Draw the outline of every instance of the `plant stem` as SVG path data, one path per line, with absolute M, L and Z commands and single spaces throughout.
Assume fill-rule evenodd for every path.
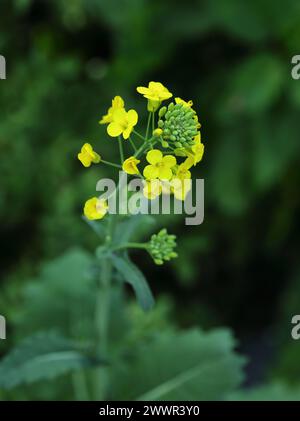
M 112 251 L 120 250 L 130 248 L 147 249 L 148 245 L 148 243 L 143 243 L 129 242 L 112 248 Z
M 120 157 L 121 165 L 123 164 L 124 160 L 124 156 L 123 147 L 122 140 L 120 136 L 118 136 L 118 140 L 119 146 Z
M 109 323 L 110 301 L 110 293 L 112 270 L 112 265 L 109 259 L 101 259 L 101 270 L 96 300 L 95 319 L 95 324 L 96 338 L 95 342 L 97 355 L 101 358 L 107 359 L 108 355 L 108 335 Z M 105 400 L 106 396 L 108 377 L 108 368 L 104 366 L 101 366 L 95 370 L 94 387 L 94 400 Z M 106 239 L 106 244 L 108 247 L 111 242 L 114 228 L 114 215 L 110 214 L 109 217 L 110 219 Z
M 81 370 L 73 373 L 72 374 L 72 380 L 74 391 L 75 396 L 77 401 L 89 401 L 89 391 L 88 391 L 86 382 L 85 373 Z
M 154 146 L 157 141 L 156 137 L 153 137 L 149 139 L 142 145 L 141 146 L 137 151 L 134 156 L 138 158 L 140 155 L 144 150 L 145 148 L 146 150 L 149 145 Z M 152 143 L 153 140 L 155 140 L 156 141 Z
M 113 163 L 102 159 L 101 162 L 101 163 L 105 163 L 104 164 L 118 168 L 122 168 L 122 166 L 118 164 Z
M 155 125 L 155 112 L 152 112 L 152 133 L 154 131 Z
M 137 131 L 133 130 L 133 133 L 144 141 L 146 140 L 143 136 L 138 133 Z
M 137 149 L 132 138 L 129 136 L 129 140 L 131 144 L 131 145 L 135 152 L 137 151 Z
M 145 137 L 147 141 L 148 138 L 149 131 L 151 118 L 152 113 L 150 112 L 149 112 L 147 124 L 146 134 Z

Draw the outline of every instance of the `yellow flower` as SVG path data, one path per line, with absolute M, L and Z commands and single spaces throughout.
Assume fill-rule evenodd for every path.
M 192 185 L 191 179 L 183 179 L 175 178 L 170 182 L 171 184 L 171 189 L 176 199 L 184 201 L 186 197 L 186 196 L 191 189 L 191 183 Z
M 91 163 L 98 163 L 101 161 L 101 157 L 94 151 L 92 147 L 89 143 L 86 143 L 82 146 L 80 154 L 79 152 L 78 154 L 78 158 L 85 167 L 90 167 Z
M 100 199 L 96 197 L 94 197 L 86 201 L 84 208 L 84 215 L 90 220 L 102 219 L 104 217 L 108 210 L 108 205 L 106 200 Z
M 168 92 L 170 91 L 161 83 L 159 82 L 155 82 L 151 81 L 153 82 L 149 82 L 148 87 L 137 87 L 137 92 L 138 92 L 143 95 L 147 100 L 148 98 L 148 111 L 154 112 L 158 109 L 162 101 L 168 99 L 172 97 L 172 93 Z
M 124 139 L 128 139 L 134 127 L 137 123 L 138 119 L 138 115 L 136 111 L 132 109 L 127 112 L 124 108 L 114 110 L 113 115 L 113 119 L 110 123 L 107 128 L 107 133 L 112 137 L 116 137 L 122 134 Z
M 162 180 L 164 179 L 169 180 L 172 178 L 172 172 L 171 168 L 176 165 L 176 159 L 174 156 L 170 155 L 163 156 L 162 152 L 156 149 L 152 149 L 147 153 L 146 158 L 150 165 L 147 165 L 144 169 L 143 174 L 146 179 L 154 179 L 158 178 Z
M 107 114 L 103 116 L 101 120 L 98 122 L 101 124 L 107 124 L 113 121 L 113 112 L 119 109 L 123 109 L 124 107 L 124 100 L 119 96 L 115 96 L 112 101 L 112 106 L 108 109 Z
M 182 105 L 189 107 L 190 109 L 193 105 L 193 101 L 189 100 L 190 101 L 185 101 L 178 97 L 176 97 L 175 100 L 176 104 L 184 104 Z
M 186 166 L 186 160 L 185 162 L 179 165 L 176 171 L 175 177 L 173 177 L 181 180 L 188 179 L 192 178 L 191 177 L 191 173 L 189 170 L 190 167 Z
M 131 175 L 135 174 L 139 174 L 139 169 L 138 171 L 137 164 L 141 163 L 139 162 L 141 161 L 137 159 L 133 156 L 132 156 L 128 158 L 123 162 L 122 168 L 126 173 Z
M 187 156 L 188 156 L 185 162 L 185 164 L 187 168 L 192 168 L 190 167 L 194 166 L 201 161 L 204 153 L 204 145 L 205 144 L 201 143 L 200 132 L 195 136 L 195 144 L 191 147 L 191 151 L 187 151 Z
M 162 186 L 160 180 L 156 179 L 153 180 L 147 181 L 146 180 L 143 190 L 143 195 L 148 199 L 152 200 L 159 196 L 162 192 Z

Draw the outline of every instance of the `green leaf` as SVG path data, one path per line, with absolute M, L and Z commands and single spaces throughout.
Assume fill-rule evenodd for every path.
M 154 303 L 154 299 L 152 293 L 144 276 L 137 266 L 129 260 L 125 258 L 114 255 L 112 258 L 113 264 L 119 273 L 122 275 L 123 279 L 133 287 L 137 299 L 144 311 L 148 311 L 153 307 Z
M 42 332 L 25 339 L 21 344 L 5 357 L 2 360 L 0 364 L 0 388 L 9 389 L 24 383 L 30 383 L 44 379 L 51 379 L 63 374 L 90 366 L 95 365 L 96 361 L 91 359 L 76 348 L 72 342 L 57 333 L 51 332 Z
M 34 331 L 51 329 L 59 327 L 59 330 L 64 332 L 66 336 L 75 336 L 88 338 L 92 333 L 92 327 L 90 321 L 93 316 L 95 302 L 94 285 L 94 277 L 92 272 L 94 260 L 90 254 L 80 249 L 72 249 L 55 259 L 42 265 L 40 272 L 36 278 L 26 283 L 23 294 L 25 302 L 17 321 L 18 326 L 24 335 L 30 334 Z M 80 308 L 80 319 L 78 316 L 78 308 Z
M 126 367 L 122 366 L 114 368 L 113 376 L 115 387 L 115 399 L 160 400 L 217 400 L 224 399 L 228 393 L 233 391 L 241 382 L 243 378 L 242 367 L 244 359 L 233 352 L 234 341 L 229 331 L 225 330 L 216 330 L 210 333 L 205 333 L 197 329 L 192 329 L 181 333 L 161 333 L 151 342 L 139 348 L 135 356 L 131 356 Z
M 228 396 L 227 400 L 240 401 L 300 401 L 300 386 L 292 386 L 288 385 L 283 382 L 279 381 L 275 381 L 271 383 L 252 388 L 239 391 L 233 393 Z

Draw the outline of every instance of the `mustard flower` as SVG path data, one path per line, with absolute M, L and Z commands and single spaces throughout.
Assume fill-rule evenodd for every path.
M 134 127 L 138 121 L 138 115 L 136 111 L 132 109 L 127 112 L 124 108 L 114 110 L 113 115 L 113 119 L 110 123 L 107 128 L 107 133 L 112 137 L 117 137 L 122 134 L 124 139 L 128 139 Z
M 124 171 L 128 174 L 133 175 L 135 174 L 139 174 L 139 171 L 136 165 L 140 163 L 140 160 L 139 160 L 133 156 L 131 156 L 124 161 L 122 167 L 123 171 Z
M 86 201 L 84 208 L 84 215 L 90 220 L 94 220 L 101 219 L 104 217 L 108 210 L 108 205 L 106 200 L 100 199 L 96 197 L 94 197 Z
M 177 104 L 181 104 L 187 107 L 191 108 L 193 106 L 193 102 L 192 100 L 186 101 L 185 101 L 179 97 L 176 97 L 175 99 L 175 103 Z
M 191 179 L 185 179 L 173 178 L 170 183 L 171 185 L 171 190 L 174 195 L 176 199 L 183 201 L 185 200 L 187 193 L 191 190 L 191 186 L 192 184 Z
M 176 168 L 176 173 L 174 178 L 177 178 L 181 180 L 188 179 L 192 178 L 191 177 L 191 173 L 189 170 L 190 167 L 187 165 L 186 161 L 185 161 Z
M 83 165 L 83 166 L 88 167 L 90 167 L 91 163 L 98 163 L 102 160 L 101 159 L 100 155 L 96 153 L 93 149 L 93 147 L 88 143 L 86 143 L 82 146 L 80 154 L 79 152 L 78 154 L 78 158 Z
M 143 174 L 146 179 L 154 179 L 158 178 L 162 180 L 167 179 L 165 180 L 170 180 L 173 174 L 171 168 L 176 165 L 176 158 L 171 155 L 167 155 L 163 156 L 162 151 L 155 149 L 148 151 L 146 159 L 150 165 L 147 165 L 144 169 Z
M 98 122 L 101 124 L 107 124 L 112 122 L 113 121 L 113 117 L 114 111 L 118 110 L 119 109 L 123 109 L 124 107 L 124 100 L 119 96 L 115 96 L 112 101 L 112 106 L 108 109 L 107 114 L 103 116 L 101 120 Z
M 148 111 L 152 112 L 156 111 L 159 107 L 162 101 L 168 99 L 172 97 L 172 93 L 168 92 L 170 91 L 161 83 L 159 82 L 155 82 L 151 81 L 153 82 L 149 82 L 148 87 L 137 87 L 137 92 L 141 94 L 147 99 L 148 99 Z
M 204 153 L 204 145 L 201 141 L 201 136 L 199 131 L 198 133 L 194 140 L 195 140 L 195 144 L 187 151 L 187 158 L 184 164 L 189 168 L 193 166 L 194 166 L 201 161 Z
M 155 179 L 151 180 L 146 180 L 145 183 L 143 190 L 143 195 L 148 199 L 152 200 L 159 196 L 162 192 L 162 185 L 160 181 L 161 180 Z

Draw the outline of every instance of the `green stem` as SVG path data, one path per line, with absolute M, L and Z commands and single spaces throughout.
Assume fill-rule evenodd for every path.
M 77 371 L 73 373 L 72 374 L 72 380 L 74 391 L 75 396 L 77 401 L 89 401 L 89 394 L 86 383 L 85 373 L 81 370 L 82 371 Z
M 147 124 L 146 134 L 145 137 L 147 141 L 148 138 L 149 131 L 151 118 L 152 113 L 150 112 L 149 112 Z
M 135 152 L 137 151 L 137 149 L 134 143 L 134 142 L 130 136 L 129 135 L 129 140 L 131 144 L 131 145 Z
M 148 139 L 137 151 L 134 156 L 138 158 L 143 152 L 146 148 L 147 149 L 150 144 L 153 147 L 157 142 L 157 138 L 155 137 L 151 137 L 153 138 Z M 156 140 L 153 142 L 151 141 Z
M 118 168 L 122 168 L 122 166 L 118 164 L 113 163 L 105 160 L 101 159 L 101 163 L 103 163 L 110 166 Z
M 129 242 L 115 247 L 110 250 L 115 251 L 129 248 L 146 249 L 148 248 L 148 243 L 143 243 Z
M 96 300 L 95 319 L 95 325 L 96 337 L 95 342 L 97 355 L 105 359 L 108 357 L 108 337 L 109 323 L 110 301 L 110 293 L 112 270 L 112 265 L 110 259 L 104 260 L 101 260 L 101 270 Z M 104 366 L 100 367 L 95 370 L 94 385 L 94 400 L 105 400 L 107 396 L 108 368 Z M 110 214 L 109 217 L 109 224 L 106 239 L 106 244 L 109 248 L 111 242 L 114 228 L 114 215 Z
M 133 133 L 144 141 L 146 140 L 142 135 L 137 132 L 138 131 L 133 130 Z
M 120 136 L 118 136 L 119 149 L 120 155 L 121 165 L 123 164 L 124 160 L 124 156 L 123 147 L 122 140 Z
M 152 133 L 154 131 L 155 125 L 155 112 L 152 112 Z

